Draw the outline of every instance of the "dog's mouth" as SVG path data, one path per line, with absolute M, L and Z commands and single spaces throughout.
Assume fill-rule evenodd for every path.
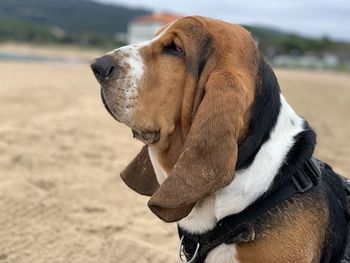
M 140 132 L 133 129 L 132 128 L 133 137 L 139 140 L 148 145 L 156 143 L 160 138 L 160 131 L 146 131 L 148 130 L 142 131 Z
M 151 131 L 149 130 L 138 131 L 134 129 L 132 129 L 133 137 L 148 145 L 156 143 L 160 138 L 160 129 Z M 113 114 L 112 110 L 109 107 L 104 96 L 103 91 L 103 87 L 101 87 L 101 95 L 102 101 L 106 109 L 113 118 L 119 122 L 122 122 Z
M 109 107 L 104 96 L 103 91 L 103 87 L 101 87 L 101 92 L 100 90 L 101 96 L 101 98 L 104 105 L 106 109 L 113 118 L 119 122 L 121 122 L 113 113 Z

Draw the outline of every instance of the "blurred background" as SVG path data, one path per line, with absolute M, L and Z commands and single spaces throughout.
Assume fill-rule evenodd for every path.
M 89 62 L 108 51 L 123 45 L 150 39 L 159 28 L 183 16 L 197 14 L 241 24 L 253 33 L 261 52 L 273 67 L 279 79 L 282 91 L 289 102 L 299 115 L 307 119 L 318 135 L 318 147 L 315 156 L 331 164 L 337 172 L 350 177 L 350 118 L 350 4 L 349 0 L 289 0 L 244 1 L 230 0 L 175 1 L 153 0 L 0 0 L 0 237 L 0 263 L 57 262 L 87 263 L 92 262 L 150 262 L 154 263 L 176 262 L 177 235 L 175 225 L 160 222 L 147 208 L 147 198 L 139 196 L 124 185 L 119 178 L 119 173 L 137 153 L 142 145 L 132 138 L 131 131 L 111 118 L 102 105 L 98 85 L 89 69 Z

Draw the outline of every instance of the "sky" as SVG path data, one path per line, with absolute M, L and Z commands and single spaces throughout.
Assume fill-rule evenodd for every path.
M 242 24 L 268 26 L 285 31 L 298 33 L 306 36 L 317 37 L 327 36 L 333 39 L 344 40 L 350 41 L 350 0 L 238 0 L 146 0 L 94 0 L 99 2 L 120 4 L 133 7 L 144 7 L 157 12 L 167 11 L 176 13 L 182 15 L 202 15 Z

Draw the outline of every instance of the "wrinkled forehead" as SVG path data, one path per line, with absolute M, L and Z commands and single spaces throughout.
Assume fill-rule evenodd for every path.
M 177 20 L 164 26 L 156 32 L 154 38 L 149 42 L 154 43 L 158 41 L 166 41 L 169 39 L 174 38 L 172 37 L 177 36 L 181 38 L 192 37 L 200 35 L 201 34 L 199 33 L 206 29 L 204 27 L 204 22 L 203 20 L 196 17 L 185 17 Z
M 251 34 L 246 30 L 242 27 L 236 24 L 229 23 L 219 20 L 205 17 L 197 16 L 188 16 L 177 20 L 161 28 L 155 35 L 152 42 L 163 41 L 170 39 L 175 36 L 178 36 L 181 40 L 186 41 L 201 41 L 205 38 L 209 37 L 217 40 L 217 43 L 227 43 L 231 41 L 231 43 L 235 43 L 237 45 L 241 45 L 250 44 L 247 42 L 252 42 Z
M 176 20 L 173 22 L 166 25 L 161 28 L 156 32 L 155 37 L 165 34 L 168 30 L 169 33 L 171 30 L 179 31 L 178 30 L 184 31 L 189 30 L 189 25 L 196 24 L 200 25 L 204 25 L 204 21 L 203 21 L 200 19 L 192 16 L 188 16 Z

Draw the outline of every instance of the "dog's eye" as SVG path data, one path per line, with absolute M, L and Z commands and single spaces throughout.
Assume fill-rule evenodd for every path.
M 178 45 L 173 42 L 172 43 L 164 47 L 164 51 L 166 54 L 175 55 L 180 57 L 184 57 L 185 55 L 185 53 L 183 49 Z
M 174 47 L 175 52 L 178 52 L 179 53 L 183 52 L 183 49 L 179 46 L 175 44 Z

